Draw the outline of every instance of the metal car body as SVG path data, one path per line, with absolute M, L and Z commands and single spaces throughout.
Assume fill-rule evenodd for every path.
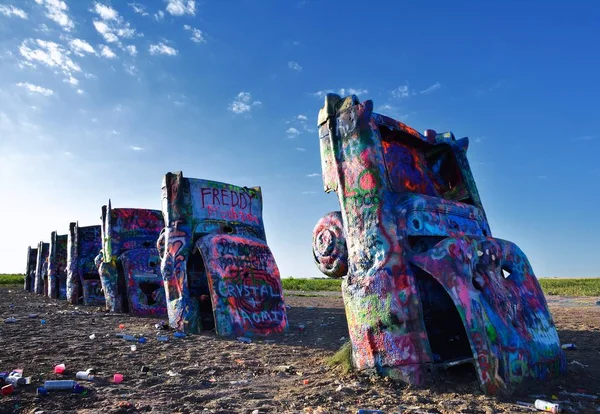
M 555 326 L 543 293 L 526 256 L 513 242 L 493 238 L 466 155 L 468 138 L 456 139 L 451 132 L 438 134 L 428 129 L 424 135 L 396 120 L 373 112 L 373 101 L 360 102 L 354 95 L 345 98 L 329 93 L 318 120 L 324 187 L 326 192 L 337 191 L 341 211 L 329 213 L 318 222 L 313 231 L 313 255 L 320 270 L 330 277 L 344 277 L 342 288 L 352 348 L 353 365 L 360 370 L 371 370 L 414 385 L 423 385 L 437 378 L 440 369 L 472 364 L 484 392 L 488 394 L 508 392 L 524 380 L 546 380 L 565 373 L 566 363 Z
M 159 235 L 164 226 L 161 210 L 155 210 L 135 208 L 112 208 L 110 199 L 108 205 L 102 206 L 102 250 L 96 262 L 102 282 L 106 303 L 106 309 L 115 312 L 122 312 L 129 313 L 139 316 L 165 316 L 167 312 L 162 277 L 160 273 L 160 259 L 156 250 L 156 243 Z
M 287 317 L 279 271 L 266 239 L 262 213 L 262 193 L 260 187 L 242 187 L 221 182 L 183 177 L 181 172 L 165 174 L 162 187 L 162 208 L 165 219 L 165 228 L 158 244 L 161 255 L 161 269 L 165 284 L 170 326 L 190 334 L 215 329 L 218 336 L 262 336 L 287 330 Z
M 40 241 L 38 245 L 37 252 L 36 267 L 34 283 L 34 292 L 37 294 L 47 295 L 47 264 L 49 252 L 49 243 L 45 243 Z
M 51 233 L 51 239 L 49 245 L 48 270 L 48 292 L 47 290 L 48 297 L 56 299 L 66 300 L 67 296 L 66 290 L 67 282 L 67 250 L 68 234 L 58 235 L 56 231 Z
M 24 280 L 24 290 L 29 291 L 33 291 L 35 286 L 35 280 L 37 260 L 37 255 L 38 249 L 33 247 L 29 246 L 27 252 L 27 262 Z
M 77 221 L 69 224 L 69 230 L 67 242 L 67 278 L 66 291 L 67 301 L 72 304 L 77 304 L 82 303 L 87 306 L 103 306 L 105 302 L 101 283 L 94 260 L 101 248 L 101 225 L 83 226 L 79 226 Z

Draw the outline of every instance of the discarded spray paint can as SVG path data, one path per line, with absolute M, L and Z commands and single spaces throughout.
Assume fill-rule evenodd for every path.
M 572 343 L 562 344 L 561 348 L 565 350 L 573 350 L 577 349 L 577 346 L 574 344 Z
M 253 341 L 249 338 L 243 337 L 237 337 L 237 340 L 244 343 L 250 343 Z
M 74 387 L 73 388 L 72 392 L 78 394 L 80 394 L 86 391 L 85 387 L 81 386 L 81 385 L 76 383 Z
M 14 390 L 14 386 L 11 384 L 10 384 L 3 386 L 1 389 L 1 394 L 5 396 L 11 395 Z
M 36 390 L 36 395 L 47 395 L 47 390 L 43 387 L 38 387 Z
M 137 341 L 137 340 L 134 336 L 130 335 L 123 335 L 122 338 L 123 339 L 127 341 Z
M 176 332 L 172 335 L 176 338 L 184 338 L 186 336 L 185 333 L 181 332 Z
M 163 341 L 165 342 L 169 340 L 170 339 L 166 336 L 157 336 L 157 340 L 159 341 Z
M 552 413 L 557 414 L 561 412 L 560 405 L 556 403 L 554 403 L 539 399 L 537 399 L 534 403 L 534 407 L 539 410 Z
M 47 390 L 72 390 L 75 386 L 77 384 L 76 381 L 72 380 L 48 380 L 44 382 L 44 388 Z
M 86 380 L 90 381 L 93 380 L 94 376 L 93 374 L 88 371 L 80 371 L 76 373 L 76 379 L 82 380 Z
M 4 380 L 8 377 L 9 373 L 7 372 L 0 372 L 0 382 L 4 382 Z

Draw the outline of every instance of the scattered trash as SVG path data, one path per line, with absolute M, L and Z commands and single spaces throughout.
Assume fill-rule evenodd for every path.
M 68 389 L 72 390 L 74 387 L 76 383 L 76 381 L 72 380 L 48 380 L 44 382 L 44 388 L 47 390 L 68 390 Z
M 77 394 L 81 394 L 85 392 L 87 390 L 83 386 L 77 383 L 76 383 L 73 388 L 72 392 Z
M 363 409 L 359 409 L 357 413 L 358 414 L 385 414 L 383 411 L 379 410 Z
M 97 337 L 96 336 L 95 334 L 91 334 L 89 337 L 89 339 L 93 340 Z
M 304 379 L 303 382 L 304 385 L 308 385 L 309 384 L 309 380 L 308 379 Z
M 11 384 L 10 384 L 3 386 L 1 389 L 1 394 L 5 396 L 11 395 L 15 387 Z
M 131 335 L 123 335 L 122 338 L 123 339 L 127 341 L 137 341 L 137 338 Z
M 137 350 L 137 346 L 135 345 L 131 345 L 130 349 L 131 349 L 132 352 L 135 352 Z
M 94 379 L 94 375 L 92 374 L 88 371 L 80 371 L 76 373 L 76 378 L 80 380 L 86 380 L 91 381 Z
M 163 341 L 165 342 L 169 340 L 170 339 L 166 336 L 157 336 L 157 340 L 159 341 Z
M 313 306 L 309 306 L 305 308 L 308 310 L 313 310 L 316 308 Z
M 38 387 L 36 390 L 36 395 L 47 395 L 47 390 L 43 387 Z
M 178 376 L 179 374 L 171 370 L 170 370 L 166 372 L 166 374 L 173 377 L 174 376 Z
M 233 385 L 240 385 L 249 383 L 249 380 L 239 380 L 237 381 L 230 381 L 230 384 Z
M 347 339 L 343 336 L 338 340 L 341 342 L 345 341 Z
M 147 342 L 147 339 L 143 337 L 140 337 L 138 341 L 139 343 L 143 344 Z
M 574 360 L 569 363 L 572 365 L 578 366 L 582 368 L 586 368 L 589 366 L 587 365 L 586 365 L 578 361 Z
M 116 384 L 121 383 L 123 380 L 123 375 L 118 373 L 115 373 L 113 377 L 113 382 Z
M 577 346 L 574 344 L 572 343 L 562 344 L 561 348 L 565 350 L 573 350 L 577 349 Z
M 596 305 L 600 306 L 600 301 L 596 301 Z
M 46 320 L 45 319 L 41 319 L 43 320 L 40 320 L 40 322 L 42 326 L 46 324 Z
M 37 314 L 31 313 L 33 314 L 29 314 L 28 317 L 34 319 L 32 318 L 37 318 L 38 316 Z
M 145 366 L 142 366 L 140 371 L 143 373 L 148 373 L 150 371 L 149 367 Z
M 595 400 L 598 399 L 598 396 L 589 394 L 581 393 L 574 393 L 563 391 L 562 391 L 558 393 L 562 395 L 568 395 L 568 396 L 584 398 Z
M 154 325 L 157 330 L 164 330 L 168 329 L 168 324 L 164 321 L 160 321 L 162 322 L 157 323 Z
M 253 341 L 249 338 L 245 337 L 237 337 L 237 340 L 244 343 L 250 343 Z
M 298 327 L 299 331 L 302 332 L 305 330 L 306 326 L 303 324 L 299 324 Z
M 120 327 L 118 328 L 122 330 L 126 327 L 125 326 L 124 324 L 121 324 L 117 327 Z
M 63 374 L 66 368 L 65 364 L 59 364 L 54 367 L 54 372 L 57 374 Z
M 534 405 L 535 408 L 542 411 L 549 412 L 554 414 L 558 414 L 561 410 L 559 404 L 550 402 L 544 400 L 538 399 L 539 400 L 535 400 Z
M 16 323 L 17 319 L 13 317 L 10 317 L 5 320 L 5 323 Z
M 172 335 L 176 338 L 182 338 L 186 337 L 186 334 L 182 332 L 176 332 Z

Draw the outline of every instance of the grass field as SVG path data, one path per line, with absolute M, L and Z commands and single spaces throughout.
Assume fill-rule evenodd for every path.
M 538 280 L 542 288 L 547 295 L 578 296 L 600 296 L 600 278 L 559 278 L 553 279 L 547 278 L 543 278 Z M 341 287 L 341 279 L 315 279 L 291 278 L 282 278 L 282 283 L 285 290 L 303 291 L 307 292 L 326 291 L 340 291 Z M 0 274 L 0 285 L 23 285 L 23 274 Z

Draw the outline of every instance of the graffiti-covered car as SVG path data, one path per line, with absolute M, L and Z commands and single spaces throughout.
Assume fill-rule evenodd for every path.
M 102 206 L 102 250 L 96 261 L 103 286 L 107 309 L 113 312 L 126 312 L 141 316 L 146 315 L 165 316 L 167 312 L 162 277 L 160 273 L 160 259 L 156 250 L 157 239 L 164 226 L 161 210 L 155 210 L 135 208 L 112 208 L 110 199 L 108 205 Z
M 48 268 L 48 297 L 58 299 L 65 300 L 67 297 L 67 248 L 68 234 L 58 235 L 56 231 L 51 233 L 51 239 L 49 245 Z
M 185 178 L 181 172 L 165 174 L 162 187 L 162 207 L 165 220 L 165 229 L 159 241 L 158 247 L 161 252 L 161 269 L 165 284 L 170 325 L 174 328 L 191 333 L 215 329 L 217 334 L 223 336 L 264 335 L 287 330 L 287 317 L 279 271 L 266 239 L 262 213 L 262 193 L 260 187 L 244 187 L 203 179 Z
M 78 222 L 74 222 L 69 224 L 69 230 L 67 242 L 67 292 L 66 290 L 67 301 L 72 304 L 82 303 L 87 306 L 103 306 L 105 302 L 100 279 L 94 260 L 101 248 L 101 225 L 83 226 L 79 226 Z
M 27 262 L 24 280 L 24 290 L 29 291 L 33 291 L 35 286 L 35 279 L 37 260 L 37 255 L 38 249 L 33 247 L 29 246 L 27 252 Z
M 47 271 L 47 264 L 49 253 L 49 244 L 42 241 L 40 241 L 38 245 L 37 252 L 36 267 L 34 283 L 34 293 L 39 294 L 46 295 L 48 286 Z
M 374 112 L 372 100 L 360 102 L 356 96 L 342 97 L 329 93 L 318 118 L 324 189 L 338 194 L 341 211 L 329 213 L 318 222 L 313 231 L 313 252 L 316 263 L 322 272 L 332 277 L 344 277 L 342 288 L 352 347 L 353 365 L 359 369 L 375 369 L 378 373 L 420 386 L 435 378 L 438 370 L 461 365 L 474 367 L 483 390 L 489 394 L 505 391 L 527 379 L 546 380 L 565 372 L 566 364 L 555 326 L 544 296 L 527 257 L 514 243 L 493 237 L 467 158 L 468 138 L 456 139 L 451 132 L 440 133 L 428 129 L 424 135 L 396 120 Z

